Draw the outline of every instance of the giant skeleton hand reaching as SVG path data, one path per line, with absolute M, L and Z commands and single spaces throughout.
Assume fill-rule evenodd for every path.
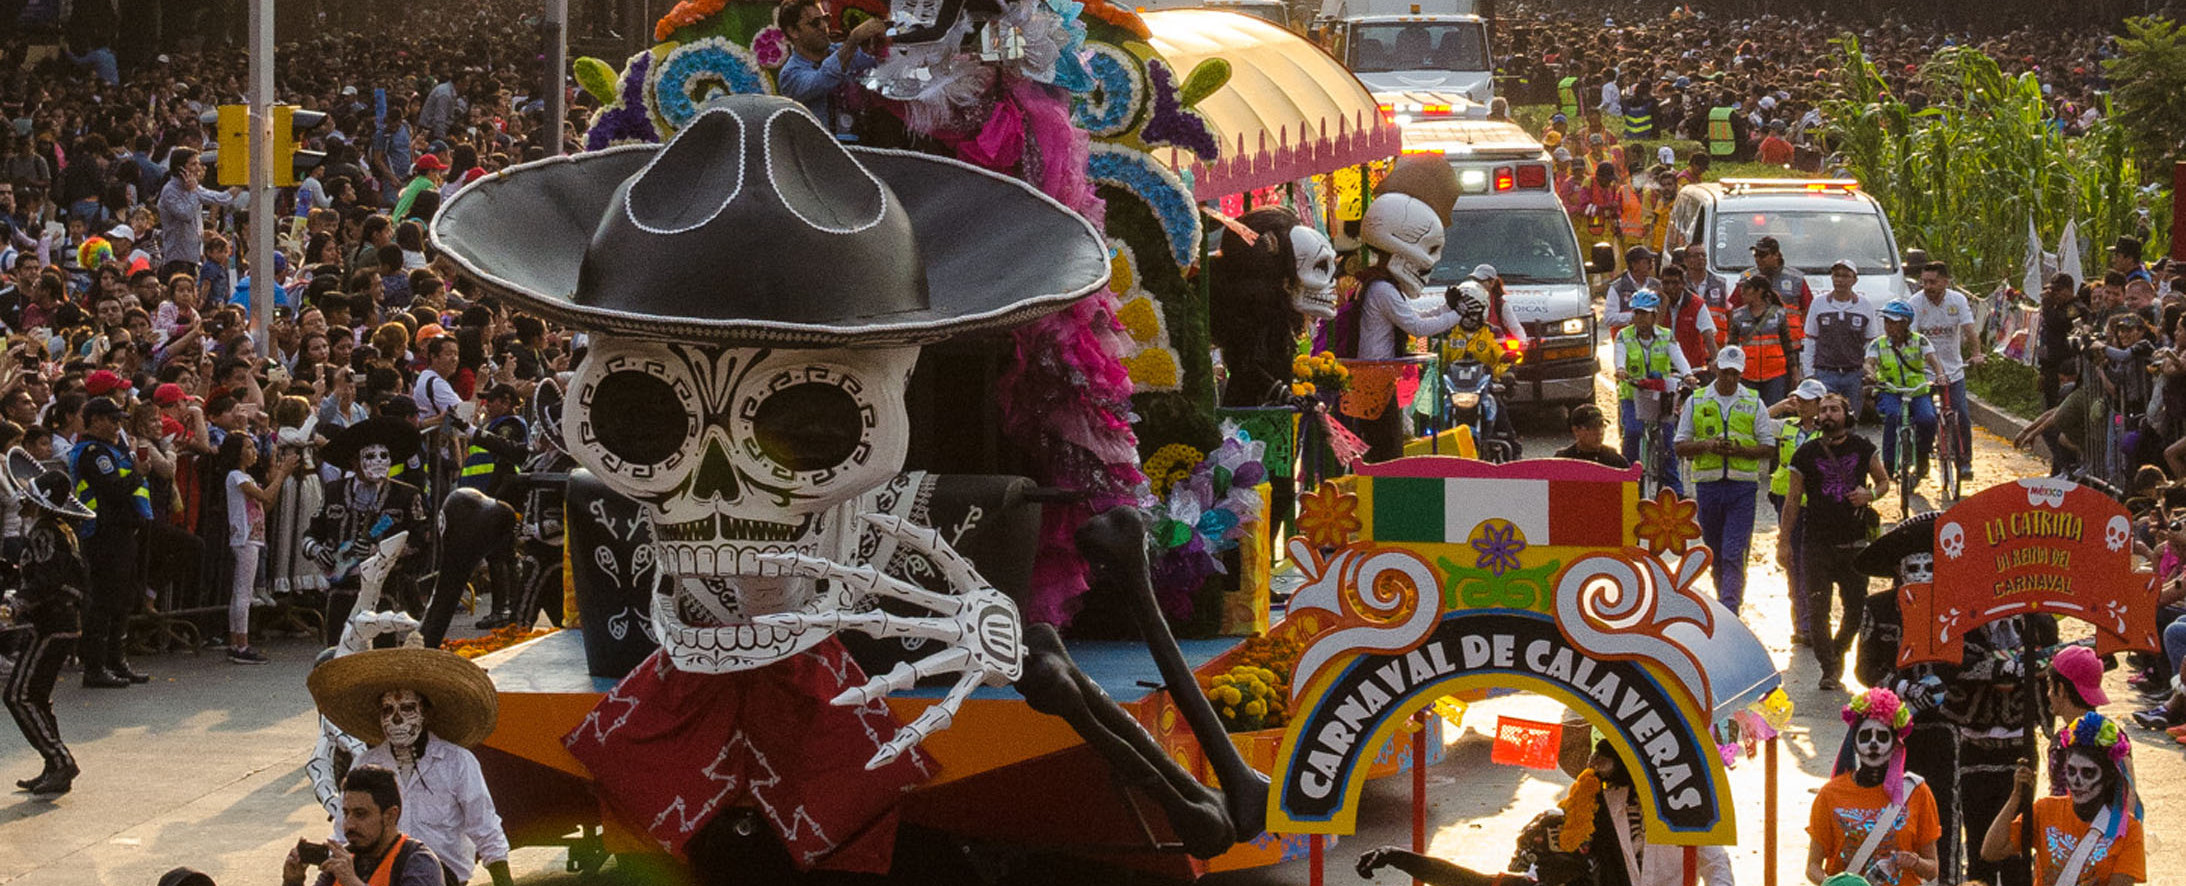
M 421 645 L 417 621 L 402 610 L 376 611 L 385 581 L 392 573 L 403 552 L 407 539 L 406 531 L 382 540 L 374 554 L 359 565 L 360 591 L 337 645 L 324 650 L 316 664 L 371 648 L 379 636 L 395 636 L 408 645 Z M 316 797 L 331 817 L 338 815 L 342 793 L 339 786 L 352 762 L 367 750 L 365 743 L 335 727 L 326 717 L 319 717 L 320 730 L 314 752 L 306 767 Z

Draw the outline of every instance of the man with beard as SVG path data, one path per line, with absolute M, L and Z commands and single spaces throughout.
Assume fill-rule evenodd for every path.
M 345 779 L 342 804 L 345 824 L 342 832 L 346 842 L 331 842 L 323 847 L 326 852 L 316 886 L 350 886 L 361 883 L 384 884 L 391 886 L 441 886 L 446 880 L 441 865 L 428 847 L 401 832 L 403 805 L 394 773 L 384 767 L 368 766 L 352 770 Z M 288 855 L 283 867 L 283 886 L 303 886 L 307 866 L 302 854 L 307 845 L 301 841 Z
M 1906 886 L 1933 881 L 1939 875 L 1936 844 L 1942 830 L 1933 795 L 1921 777 L 1906 773 L 1903 740 L 1911 729 L 1911 713 L 1890 689 L 1869 689 L 1841 711 L 1849 727 L 1831 779 L 1818 791 L 1810 816 L 1807 878 L 1817 884 L 1838 873 L 1854 873 L 1875 886 Z
M 402 822 L 446 869 L 446 883 L 469 883 L 477 861 L 485 864 L 496 886 L 511 886 L 508 841 L 476 757 L 467 749 L 493 733 L 498 699 L 489 677 L 475 663 L 449 652 L 407 647 L 361 651 L 333 659 L 313 669 L 306 683 L 319 710 L 333 725 L 370 746 L 357 760 L 358 771 L 376 768 L 391 772 L 403 799 Z M 351 819 L 353 790 L 346 784 L 342 814 L 335 819 L 336 842 L 360 843 Z
M 1826 692 L 1840 689 L 1845 655 L 1858 631 L 1868 582 L 1853 566 L 1860 543 L 1864 541 L 1869 502 L 1888 493 L 1890 480 L 1873 443 L 1849 432 L 1848 401 L 1833 392 L 1822 398 L 1815 422 L 1819 436 L 1798 448 L 1793 455 L 1778 544 L 1777 562 L 1788 569 L 1792 562 L 1791 539 L 1801 532 L 1800 588 L 1808 595 L 1808 640 L 1821 666 L 1820 688 Z M 1832 635 L 1830 623 L 1831 590 L 1841 599 L 1845 623 Z M 1873 489 L 1862 483 L 1863 477 L 1873 481 Z
M 2130 757 L 2131 743 L 2116 722 L 2090 712 L 2072 723 L 2059 737 L 2067 749 L 2064 758 L 2067 795 L 2032 798 L 2036 884 L 2043 886 L 2121 886 L 2147 881 L 2142 824 L 2131 815 L 2135 797 L 2124 764 Z M 2035 771 L 2022 759 L 2016 771 L 2011 799 L 1989 826 L 1982 847 L 1982 858 L 1999 862 L 2023 851 L 2028 825 L 2021 811 L 2035 794 Z

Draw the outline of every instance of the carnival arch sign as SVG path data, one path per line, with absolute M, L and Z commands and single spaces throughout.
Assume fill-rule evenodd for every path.
M 1501 465 L 1429 456 L 1375 465 L 1337 505 L 1357 528 L 1332 551 L 1325 514 L 1306 514 L 1290 552 L 1306 578 L 1289 612 L 1310 638 L 1294 672 L 1291 720 L 1278 753 L 1269 803 L 1269 829 L 1278 832 L 1343 834 L 1354 831 L 1367 762 L 1411 715 L 1446 695 L 1476 689 L 1515 689 L 1549 695 L 1584 715 L 1632 765 L 1651 843 L 1728 845 L 1737 839 L 1729 785 L 1709 729 L 1716 715 L 1757 700 L 1780 682 L 1766 651 L 1733 615 L 1691 587 L 1710 561 L 1691 522 L 1691 502 L 1637 499 L 1636 473 L 1557 459 Z

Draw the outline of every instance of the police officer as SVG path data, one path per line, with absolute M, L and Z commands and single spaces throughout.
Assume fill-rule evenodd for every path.
M 143 587 L 137 574 L 140 537 L 152 517 L 149 491 L 126 447 L 119 444 L 124 408 L 108 397 L 93 397 L 83 408 L 84 432 L 67 458 L 78 498 L 94 513 L 79 533 L 89 572 L 90 591 L 79 657 L 83 664 L 83 685 L 93 688 L 116 688 L 148 682 L 150 676 L 133 670 L 125 658 L 128 619 L 142 600 Z
M 523 503 L 516 479 L 520 466 L 528 454 L 529 427 L 517 413 L 522 398 L 511 384 L 495 383 L 483 393 L 480 422 L 467 447 L 457 483 L 459 488 L 474 489 L 515 508 Z M 494 600 L 494 610 L 474 625 L 480 630 L 493 630 L 510 623 L 518 585 L 513 546 L 498 545 L 487 559 Z
M 1745 580 L 1745 568 L 1757 503 L 1757 484 L 1762 461 L 1775 450 L 1776 430 L 1758 393 L 1738 382 L 1747 362 L 1743 350 L 1734 344 L 1721 348 L 1715 360 L 1716 378 L 1687 401 L 1674 438 L 1677 454 L 1690 460 L 1704 542 L 1715 552 L 1714 578 L 1720 602 L 1734 614 L 1740 610 Z
M 85 567 L 68 520 L 85 520 L 93 513 L 74 497 L 68 473 L 47 467 L 19 446 L 8 454 L 6 479 L 25 502 L 35 505 L 35 514 L 26 534 L 20 565 L 20 586 L 11 596 L 12 625 L 0 627 L 0 649 L 12 649 L 9 658 L 0 661 L 0 698 L 29 743 L 45 761 L 39 776 L 17 781 L 18 787 L 34 794 L 64 794 L 80 770 L 61 737 L 50 698 L 63 661 L 76 651 L 81 632 L 82 589 L 86 586 Z

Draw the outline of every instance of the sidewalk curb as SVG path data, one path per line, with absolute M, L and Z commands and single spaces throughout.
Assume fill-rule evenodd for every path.
M 2022 419 L 1982 399 L 1969 391 L 1967 395 L 1969 410 L 1976 425 L 2008 442 L 2017 438 L 2031 424 L 2030 420 Z M 2036 439 L 2030 449 L 2034 454 L 2046 459 L 2049 455 L 2046 445 Z

